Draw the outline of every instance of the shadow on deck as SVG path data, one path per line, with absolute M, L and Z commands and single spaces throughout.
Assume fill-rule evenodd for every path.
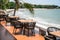
M 0 40 L 16 40 L 16 38 L 7 31 L 9 30 L 6 30 L 0 23 Z

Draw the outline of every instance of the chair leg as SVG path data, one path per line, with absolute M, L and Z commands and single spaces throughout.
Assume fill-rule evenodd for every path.
M 13 33 L 15 33 L 15 27 L 13 30 Z
M 22 34 L 22 30 L 23 31 L 21 27 L 20 29 L 20 34 Z
M 25 29 L 23 33 L 28 36 L 29 36 L 29 29 Z
M 25 28 L 23 31 L 23 35 L 25 35 Z
M 5 25 L 7 26 L 7 21 Z
M 1 25 L 1 20 L 0 23 Z
M 14 28 L 13 33 L 15 34 L 17 29 Z
M 25 28 L 23 31 L 23 35 L 25 35 Z
M 28 37 L 29 35 L 29 28 L 28 30 Z
M 32 30 L 32 35 L 35 36 L 35 32 L 36 31 Z
M 14 30 L 16 29 L 13 29 L 13 33 L 14 35 Z
M 15 34 L 16 32 L 17 28 L 16 30 L 15 28 Z
M 31 30 L 32 29 L 27 29 L 27 36 L 35 36 L 35 31 L 33 29 Z

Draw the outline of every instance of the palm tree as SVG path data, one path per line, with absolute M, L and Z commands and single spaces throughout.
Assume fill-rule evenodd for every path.
M 32 4 L 25 3 L 21 4 L 24 5 L 25 8 L 30 9 L 28 10 L 32 13 L 35 13 L 33 12 L 33 8 Z M 15 0 L 16 5 L 14 10 L 14 14 L 13 14 L 15 17 L 16 10 L 20 8 L 20 4 L 19 0 Z
M 9 0 L 0 0 L 0 9 L 6 9 L 6 4 L 8 4 Z M 15 5 L 14 12 L 13 16 L 15 16 L 16 10 L 18 10 L 20 8 L 20 4 L 19 0 L 13 0 L 15 1 Z M 28 10 L 32 13 L 34 13 L 33 10 L 33 6 L 32 5 L 27 3 L 26 3 L 21 4 L 25 6 L 23 7 L 27 7 L 25 8 L 30 9 Z

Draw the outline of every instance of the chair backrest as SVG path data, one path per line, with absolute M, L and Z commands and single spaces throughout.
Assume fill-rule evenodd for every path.
M 47 31 L 52 32 L 56 30 L 56 28 L 54 27 L 48 27 Z
M 10 22 L 10 20 L 7 14 L 5 18 L 6 22 Z
M 1 14 L 0 17 L 1 18 L 2 18 Z
M 8 17 L 8 15 L 7 13 L 4 17 L 6 17 L 4 18 Z
M 59 29 L 55 27 L 48 27 L 47 30 L 49 36 L 49 32 L 52 32 L 60 30 L 60 29 Z
M 16 28 L 20 28 L 18 27 L 22 28 L 23 27 L 21 22 L 15 21 L 13 22 L 12 23 L 15 29 Z
M 29 22 L 31 23 L 26 23 L 25 27 L 28 28 L 34 28 L 36 23 L 37 22 Z

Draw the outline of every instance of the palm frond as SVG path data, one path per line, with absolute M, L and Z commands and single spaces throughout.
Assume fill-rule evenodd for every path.
M 8 0 L 3 0 L 3 3 L 6 4 L 10 1 Z
M 33 5 L 28 3 L 25 3 L 23 4 L 25 8 L 29 9 L 30 12 L 34 14 Z

